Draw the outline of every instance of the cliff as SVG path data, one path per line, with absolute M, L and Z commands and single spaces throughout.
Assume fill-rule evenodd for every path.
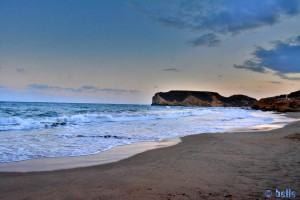
M 265 111 L 269 111 L 286 112 L 300 112 L 300 89 L 299 91 L 293 92 L 289 94 L 285 95 L 276 96 L 272 97 L 264 98 L 261 99 L 252 106 L 253 109 L 257 109 Z
M 253 98 L 243 95 L 234 95 L 229 97 L 225 97 L 215 92 L 197 91 L 171 91 L 167 92 L 160 92 L 155 94 L 152 99 L 152 105 L 178 106 L 196 106 L 219 107 L 249 107 L 253 105 L 257 100 Z

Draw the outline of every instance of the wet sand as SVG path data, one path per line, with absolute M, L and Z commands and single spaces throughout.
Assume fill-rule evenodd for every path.
M 173 146 L 148 151 L 114 163 L 73 169 L 44 172 L 14 173 L 0 173 L 0 199 L 119 199 L 220 199 L 265 199 L 263 193 L 267 189 L 273 190 L 273 197 L 275 189 L 284 190 L 288 187 L 297 193 L 296 199 L 300 199 L 300 142 L 298 138 L 300 131 L 300 121 L 289 124 L 283 128 L 268 131 L 254 132 L 241 132 L 217 134 L 202 134 L 184 137 L 181 143 Z M 290 116 L 300 119 L 300 113 L 291 113 Z
M 47 171 L 51 171 L 65 169 L 70 169 L 82 167 L 86 167 L 103 164 L 116 162 L 121 160 L 132 156 L 139 153 L 154 149 L 162 148 L 178 144 L 182 140 L 178 139 L 171 140 L 164 140 L 156 142 L 141 142 L 129 144 L 130 145 L 117 146 L 103 152 L 98 153 L 90 155 L 72 157 L 56 158 L 47 158 L 28 160 L 16 162 L 0 163 L 0 172 L 30 172 Z

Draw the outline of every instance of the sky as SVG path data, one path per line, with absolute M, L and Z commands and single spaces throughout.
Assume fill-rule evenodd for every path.
M 175 0 L 58 0 L 0 0 L 0 101 L 59 102 L 116 103 L 150 104 L 153 95 L 157 92 L 165 92 L 173 90 L 215 91 L 224 96 L 239 94 L 260 98 L 289 93 L 300 89 L 300 0 Z

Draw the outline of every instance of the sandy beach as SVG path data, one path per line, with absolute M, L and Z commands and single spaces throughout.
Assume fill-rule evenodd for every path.
M 300 199 L 300 14 L 300 0 L 172 0 L 4 0 L 0 0 L 0 200 L 289 200 Z
M 273 195 L 270 199 L 274 199 L 274 193 L 276 189 L 280 190 L 291 189 L 297 193 L 297 200 L 300 196 L 300 142 L 299 138 L 300 132 L 300 122 L 298 121 L 276 130 L 256 132 L 240 132 L 217 134 L 202 134 L 183 137 L 181 142 L 176 145 L 144 152 L 114 163 L 73 169 L 44 172 L 14 173 L 0 173 L 0 199 L 104 199 L 177 199 L 265 199 L 263 192 L 267 189 L 273 190 Z M 290 113 L 290 117 L 300 118 L 300 113 Z

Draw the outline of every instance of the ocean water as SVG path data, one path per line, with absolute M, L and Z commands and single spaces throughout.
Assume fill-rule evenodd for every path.
M 240 128 L 264 124 L 272 123 L 279 118 L 286 118 L 271 113 L 238 108 L 202 107 L 176 107 L 141 105 L 125 105 L 91 104 L 49 103 L 28 103 L 0 102 L 0 162 L 11 162 L 24 160 L 51 157 L 62 157 L 86 155 L 97 153 L 119 145 L 126 145 L 134 142 L 149 141 L 157 141 L 167 139 L 173 139 L 192 134 L 224 132 L 234 128 Z

